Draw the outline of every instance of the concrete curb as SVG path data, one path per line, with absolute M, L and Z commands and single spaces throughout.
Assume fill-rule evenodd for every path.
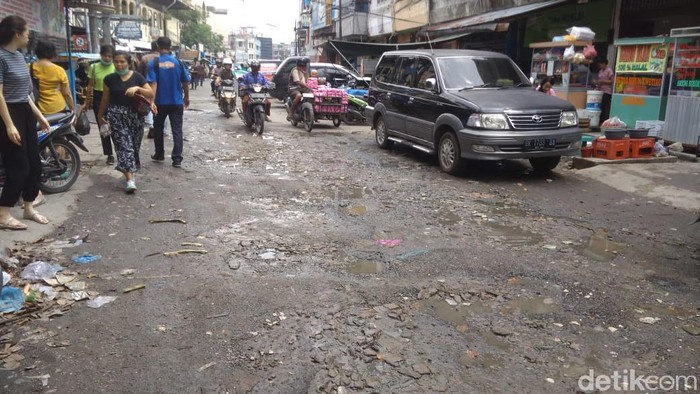
M 665 157 L 641 158 L 635 158 L 615 160 L 611 160 L 599 158 L 592 158 L 574 157 L 572 161 L 572 168 L 577 169 L 585 169 L 600 165 L 632 164 L 645 164 L 668 163 L 674 163 L 678 161 L 677 157 L 671 156 Z

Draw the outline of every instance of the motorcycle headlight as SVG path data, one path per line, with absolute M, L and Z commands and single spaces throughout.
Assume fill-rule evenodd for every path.
M 260 85 L 255 85 L 253 86 L 253 90 L 256 94 L 257 93 L 261 92 L 262 88 L 262 86 Z
M 560 127 L 571 127 L 576 126 L 578 125 L 578 121 L 577 114 L 575 111 L 563 111 L 561 117 Z
M 491 129 L 502 130 L 509 129 L 508 123 L 504 115 L 500 114 L 472 114 L 467 121 L 467 126 L 469 127 Z

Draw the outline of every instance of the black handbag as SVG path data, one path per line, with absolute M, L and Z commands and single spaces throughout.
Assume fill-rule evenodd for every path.
M 77 120 L 74 127 L 77 133 L 82 136 L 89 135 L 91 126 L 84 106 L 82 106 L 77 115 Z

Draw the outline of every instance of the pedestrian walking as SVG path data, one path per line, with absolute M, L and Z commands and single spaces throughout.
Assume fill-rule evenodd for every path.
M 129 69 L 131 57 L 126 51 L 116 51 L 114 55 L 115 72 L 104 78 L 103 93 L 99 108 L 98 119 L 100 126 L 108 124 L 111 130 L 111 136 L 114 142 L 117 155 L 117 162 L 116 169 L 124 174 L 126 181 L 125 192 L 131 194 L 137 190 L 134 175 L 140 168 L 140 158 L 139 153 L 144 130 L 143 125 L 143 119 L 137 114 L 134 95 L 139 94 L 149 99 L 153 97 L 153 91 L 142 75 Z
M 191 81 L 191 85 L 190 90 L 196 90 L 199 83 L 200 75 L 197 68 L 196 59 L 195 62 L 190 68 Z
M 115 72 L 115 68 L 113 64 L 114 47 L 110 45 L 102 45 L 100 48 L 100 61 L 91 65 L 88 74 L 89 81 L 88 86 L 88 95 L 85 105 L 93 109 L 96 119 L 99 119 L 98 114 L 101 101 L 103 94 L 103 81 L 106 76 Z M 103 150 L 103 154 L 107 156 L 106 165 L 113 165 L 115 160 L 113 155 L 112 140 L 110 136 L 101 137 L 101 142 Z
M 160 54 L 158 51 L 157 42 L 152 40 L 151 45 L 151 52 L 142 56 L 139 66 L 137 70 L 142 76 L 146 77 L 148 72 L 148 64 L 154 59 L 158 58 Z M 152 112 L 148 112 L 150 113 L 145 117 L 145 127 L 149 127 L 148 128 L 147 138 L 152 139 L 154 138 L 154 133 L 153 129 L 154 121 L 154 116 Z
M 6 177 L 0 196 L 0 229 L 15 230 L 25 230 L 28 226 L 11 216 L 11 208 L 18 202 L 19 198 L 23 197 L 23 218 L 42 224 L 48 224 L 48 219 L 37 212 L 33 204 L 38 194 L 42 170 L 36 132 L 37 119 L 42 129 L 48 132 L 50 125 L 31 99 L 32 85 L 30 73 L 23 55 L 19 50 L 25 47 L 29 40 L 29 32 L 26 21 L 18 16 L 10 15 L 0 21 L 0 154 Z
M 189 107 L 189 84 L 191 80 L 187 67 L 171 53 L 171 40 L 167 37 L 160 37 L 157 41 L 160 56 L 149 63 L 147 79 L 155 93 L 155 105 L 154 136 L 155 153 L 150 157 L 155 161 L 165 161 L 163 131 L 166 118 L 170 121 L 173 143 L 171 158 L 173 167 L 181 167 L 183 159 L 183 118 L 184 108 Z
M 198 83 L 200 87 L 201 86 L 206 75 L 206 70 L 202 60 L 201 62 L 197 63 L 193 66 L 194 72 L 196 73 L 197 77 L 197 82 L 192 82 L 194 83 L 194 87 L 196 90 Z

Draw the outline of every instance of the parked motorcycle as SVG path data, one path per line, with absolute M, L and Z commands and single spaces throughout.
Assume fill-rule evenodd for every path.
M 42 167 L 40 190 L 47 194 L 63 192 L 68 191 L 77 180 L 79 175 L 81 162 L 79 153 L 76 146 L 88 153 L 88 150 L 83 143 L 83 139 L 72 129 L 71 124 L 74 116 L 73 112 L 68 111 L 46 116 L 51 127 L 49 132 L 44 132 L 37 126 L 39 148 Z M 4 168 L 0 165 L 0 187 L 4 184 L 6 178 Z
M 274 88 L 274 85 L 270 87 L 264 86 L 260 84 L 255 84 L 247 86 L 241 86 L 241 90 L 247 89 L 251 90 L 247 104 L 245 113 L 240 109 L 237 110 L 245 126 L 252 130 L 255 134 L 262 135 L 264 130 L 265 116 L 265 100 L 270 98 L 269 91 Z
M 363 124 L 367 121 L 363 111 L 368 104 L 365 100 L 350 94 L 348 94 L 348 109 L 347 113 L 343 115 L 342 119 L 345 124 L 352 125 Z
M 315 121 L 314 106 L 314 93 L 302 93 L 302 99 L 292 117 L 291 124 L 296 127 L 298 123 L 303 123 L 305 129 L 309 133 L 312 129 Z M 292 104 L 292 98 L 288 95 L 285 101 L 285 108 L 288 114 Z
M 226 117 L 229 118 L 236 107 L 236 101 L 238 89 L 237 86 L 237 81 L 231 79 L 221 80 L 221 85 L 219 90 L 217 90 L 218 101 L 219 107 Z

